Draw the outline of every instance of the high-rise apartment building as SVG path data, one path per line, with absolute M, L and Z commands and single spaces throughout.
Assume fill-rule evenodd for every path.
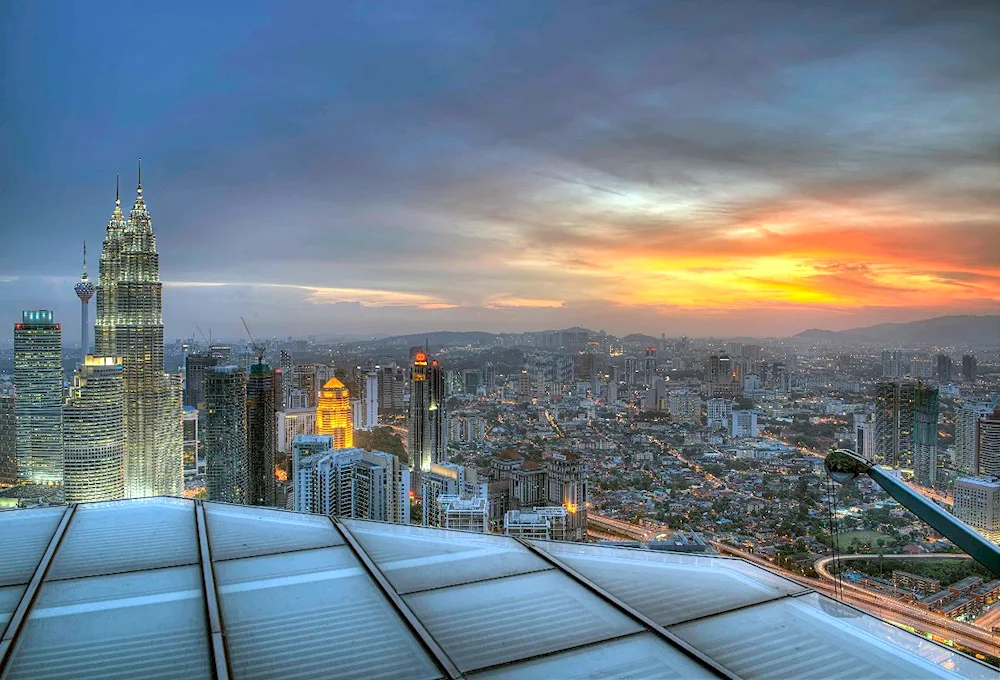
M 247 443 L 247 374 L 236 365 L 210 367 L 205 376 L 205 428 L 206 488 L 208 500 L 245 504 L 248 502 L 249 477 Z
M 379 377 L 377 373 L 373 371 L 365 372 L 364 383 L 364 397 L 363 401 L 364 413 L 363 427 L 367 430 L 372 430 L 378 426 L 379 403 Z
M 939 393 L 937 387 L 918 384 L 914 394 L 913 453 L 913 462 L 914 476 L 917 482 L 926 486 L 933 486 L 937 479 L 937 454 L 939 407 Z
M 14 325 L 14 382 L 15 396 L 18 481 L 28 483 L 58 485 L 63 483 L 63 430 L 62 426 L 63 384 L 61 325 L 54 322 L 53 313 L 48 310 L 23 311 L 21 323 Z
M 643 368 L 643 373 L 644 383 L 647 385 L 651 385 L 656 372 L 657 362 L 655 347 L 646 347 Z
M 935 375 L 939 381 L 944 382 L 950 381 L 952 377 L 953 365 L 951 357 L 945 354 L 938 354 L 935 359 L 936 361 L 936 366 Z
M 882 364 L 881 377 L 892 379 L 903 377 L 905 369 L 902 351 L 886 349 L 882 353 Z
M 875 447 L 872 459 L 875 463 L 892 467 L 907 467 L 913 464 L 914 438 L 914 401 L 918 383 L 907 381 L 883 381 L 876 384 L 876 392 L 874 418 L 875 434 Z
M 247 385 L 247 433 L 248 479 L 247 504 L 254 505 L 273 506 L 275 502 L 275 460 L 278 440 L 277 431 L 277 403 L 281 397 L 280 373 L 273 370 L 265 363 L 259 361 L 251 365 Z
M 706 425 L 711 428 L 728 428 L 731 421 L 732 408 L 733 404 L 732 399 L 717 398 L 713 398 L 706 401 Z
M 871 459 L 876 448 L 875 426 L 873 421 L 865 418 L 855 423 L 855 451 L 864 458 Z
M 150 214 L 144 201 L 140 169 L 136 199 L 128 219 L 124 218 L 117 194 L 114 210 L 107 226 L 101 255 L 96 300 L 95 355 L 122 357 L 124 391 L 125 459 L 125 496 L 132 497 L 163 495 L 180 496 L 183 491 L 183 469 L 182 398 L 180 381 L 164 373 L 163 349 L 162 288 L 159 273 L 159 262 Z
M 954 489 L 954 514 L 961 520 L 984 535 L 990 541 L 1000 543 L 1000 477 L 980 477 L 978 478 L 961 478 L 956 481 Z
M 304 439 L 296 441 L 296 453 L 293 459 L 293 478 L 295 487 L 294 510 L 335 516 L 409 524 L 409 470 L 392 454 L 355 448 L 319 451 Z M 317 441 L 322 438 L 332 441 L 326 437 L 316 436 Z
M 430 469 L 420 474 L 420 494 L 422 505 L 422 522 L 423 526 L 446 527 L 444 509 L 440 502 L 442 496 L 452 499 L 481 497 L 486 498 L 487 490 L 479 482 L 476 469 L 448 462 L 431 464 Z
M 734 437 L 743 437 L 756 438 L 758 435 L 758 415 L 757 411 L 751 410 L 732 410 L 730 434 Z
M 88 276 L 87 270 L 86 251 L 86 244 L 84 241 L 83 250 L 83 264 L 82 273 L 80 281 L 75 284 L 74 290 L 81 302 L 81 325 L 80 364 L 85 363 L 90 345 L 89 310 L 89 302 L 92 298 L 95 292 L 95 286 Z
M 952 464 L 955 469 L 966 474 L 978 475 L 979 463 L 979 436 L 978 423 L 979 419 L 990 414 L 998 406 L 994 400 L 990 402 L 971 400 L 964 400 L 955 410 L 955 428 Z
M 991 414 L 981 416 L 977 422 L 977 455 L 979 470 L 979 474 L 995 477 L 1000 477 L 1000 408 L 996 408 Z
M 337 377 L 330 377 L 320 391 L 316 411 L 316 424 L 315 433 L 319 435 L 330 435 L 333 439 L 333 449 L 340 449 L 353 448 L 353 426 L 351 396 L 348 389 Z
M 15 398 L 11 395 L 0 395 L 0 488 L 8 487 L 17 483 L 17 455 Z
M 978 364 L 976 356 L 967 354 L 962 356 L 962 379 L 966 382 L 975 382 L 977 375 L 977 368 Z
M 291 409 L 287 408 L 277 414 L 278 430 L 278 440 L 277 451 L 286 454 L 291 454 L 293 450 L 293 444 L 296 437 L 303 435 L 314 435 L 316 423 L 316 410 L 309 408 Z
M 625 356 L 624 361 L 623 378 L 626 386 L 633 386 L 635 383 L 635 376 L 637 369 L 637 361 L 636 357 L 630 356 Z
M 64 489 L 66 502 L 83 502 L 117 500 L 124 497 L 124 406 L 123 373 L 121 357 L 96 357 L 88 355 L 77 369 L 64 410 Z
M 702 401 L 701 396 L 696 390 L 681 389 L 669 392 L 667 399 L 667 409 L 670 415 L 671 421 L 677 423 L 700 424 L 702 419 Z

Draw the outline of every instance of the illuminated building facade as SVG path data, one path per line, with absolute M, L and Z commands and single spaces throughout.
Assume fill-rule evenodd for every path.
M 96 298 L 95 355 L 121 357 L 123 369 L 125 445 L 125 497 L 141 497 L 161 495 L 180 496 L 183 492 L 183 464 L 182 397 L 180 380 L 164 373 L 162 306 L 162 285 L 159 274 L 159 262 L 150 215 L 143 197 L 140 168 L 136 199 L 128 219 L 124 218 L 117 194 L 114 210 L 107 226 L 101 256 Z
M 206 410 L 205 425 L 206 489 L 208 499 L 240 504 L 247 504 L 248 494 L 247 418 L 247 374 L 235 365 L 213 367 L 205 375 L 205 398 Z
M 916 481 L 924 486 L 933 486 L 937 478 L 937 452 L 939 409 L 939 392 L 937 387 L 918 384 L 914 392 L 913 425 L 913 468 Z
M 914 440 L 914 408 L 917 383 L 908 381 L 883 381 L 876 384 L 876 392 L 874 420 L 875 430 L 875 447 L 871 460 L 877 464 L 893 467 L 906 467 L 913 464 Z
M 281 397 L 280 372 L 275 372 L 266 363 L 258 362 L 250 367 L 247 389 L 247 440 L 248 462 L 248 487 L 247 504 L 270 506 L 275 505 L 275 458 L 277 446 L 277 415 L 276 403 Z
M 60 485 L 63 481 L 63 430 L 62 426 L 63 384 L 61 325 L 54 322 L 53 313 L 48 310 L 23 311 L 21 323 L 14 325 L 14 378 L 17 437 L 16 453 L 18 481 L 37 484 Z
M 353 447 L 353 426 L 351 397 L 348 389 L 337 377 L 330 377 L 320 390 L 316 410 L 316 424 L 315 435 L 331 435 L 333 443 L 332 449 L 344 449 Z
M 123 371 L 120 357 L 96 357 L 88 355 L 77 370 L 64 411 L 64 489 L 66 502 L 80 502 L 118 500 L 124 497 L 124 478 Z
M 430 470 L 432 464 L 443 462 L 447 440 L 447 429 L 445 408 L 445 383 L 443 370 L 436 360 L 432 360 L 423 349 L 415 348 L 412 352 L 413 359 L 410 379 L 411 383 L 408 422 L 408 450 L 412 469 L 423 472 Z

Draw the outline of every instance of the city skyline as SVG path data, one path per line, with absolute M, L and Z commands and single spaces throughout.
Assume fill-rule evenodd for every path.
M 572 2 L 520 7 L 442 3 L 416 11 L 405 2 L 322 10 L 305 6 L 205 7 L 182 3 L 155 17 L 105 7 L 61 14 L 51 7 L 12 8 L 24 37 L 43 24 L 50 41 L 12 40 L 4 47 L 13 88 L 25 94 L 12 109 L 0 186 L 6 187 L 0 218 L 13 225 L 0 258 L 0 313 L 13 322 L 20 309 L 52 308 L 74 338 L 79 242 L 100 237 L 115 171 L 144 156 L 155 192 L 169 338 L 186 337 L 198 326 L 238 338 L 241 313 L 264 335 L 419 332 L 429 329 L 511 331 L 582 325 L 618 333 L 668 330 L 675 335 L 789 335 L 816 325 L 836 329 L 955 313 L 995 313 L 1000 283 L 994 237 L 1000 214 L 995 156 L 1000 130 L 995 118 L 999 19 L 984 3 L 848 3 L 858 11 L 786 4 L 632 3 L 612 6 Z M 43 230 L 61 246 L 43 261 L 21 256 Z M 32 102 L 62 96 L 70 106 L 36 110 Z M 227 31 L 213 28 L 224 15 Z

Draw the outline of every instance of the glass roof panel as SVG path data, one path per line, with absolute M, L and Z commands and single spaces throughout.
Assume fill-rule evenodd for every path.
M 18 605 L 26 587 L 26 584 L 12 586 L 0 587 L 0 633 L 1 635 Z
M 25 584 L 29 582 L 65 511 L 65 507 L 55 507 L 25 510 L 0 511 L 0 586 Z
M 550 553 L 627 604 L 664 626 L 679 622 L 781 597 L 787 594 L 805 592 L 805 587 L 741 560 L 655 551 L 542 541 L 534 541 L 534 545 Z
M 342 520 L 363 548 L 373 559 L 399 594 L 543 570 L 553 568 L 549 564 L 509 537 L 349 520 Z
M 327 517 L 256 507 L 211 503 L 205 503 L 212 559 L 217 561 L 298 550 L 320 548 L 343 544 L 343 540 Z
M 569 647 L 603 640 L 642 630 L 640 625 L 563 574 L 555 570 L 405 595 L 404 599 L 432 635 L 463 672 L 561 650 Z
M 51 580 L 193 564 L 199 561 L 193 501 L 173 498 L 150 498 L 78 505 L 46 578 Z
M 44 583 L 23 627 L 20 640 L 9 663 L 9 678 L 37 680 L 48 678 L 92 678 L 132 680 L 136 678 L 211 678 L 209 643 L 200 568 L 187 566 Z
M 648 632 L 620 639 L 601 643 L 470 675 L 469 678 L 497 680 L 547 680 L 554 678 L 569 680 L 604 680 L 644 678 L 654 678 L 668 680 L 683 680 L 699 678 L 713 678 L 718 677 L 668 643 Z
M 233 677 L 242 680 L 280 677 L 367 678 L 439 678 L 440 673 L 417 640 L 347 546 L 343 546 L 218 562 L 215 567 Z
M 956 673 L 964 677 L 996 680 L 998 671 L 944 647 L 815 593 L 788 598 L 672 627 L 671 631 L 735 673 L 744 677 L 781 679 L 795 677 L 853 680 L 860 678 L 954 678 Z

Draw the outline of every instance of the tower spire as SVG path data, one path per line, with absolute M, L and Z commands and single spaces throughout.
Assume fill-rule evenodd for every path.
M 116 173 L 116 203 L 115 201 L 116 206 L 120 206 L 120 175 Z
M 86 242 L 84 239 L 83 244 L 83 266 L 81 280 L 84 281 L 88 280 L 87 267 L 86 246 Z
M 138 160 L 138 179 L 137 192 L 140 197 L 142 195 L 141 174 L 141 157 Z

